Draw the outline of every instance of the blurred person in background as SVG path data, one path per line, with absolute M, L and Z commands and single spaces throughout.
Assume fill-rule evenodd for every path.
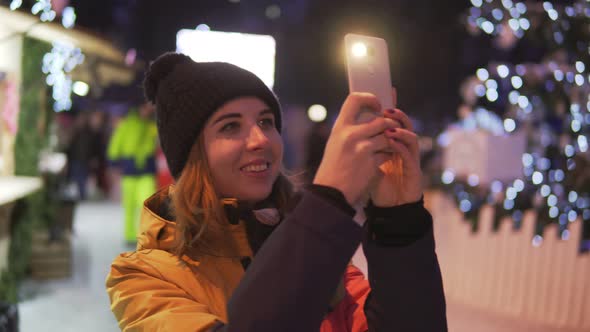
M 124 211 L 124 236 L 127 243 L 132 246 L 136 243 L 139 226 L 139 216 L 144 200 L 154 193 L 156 186 L 155 179 L 156 167 L 155 156 L 157 144 L 157 128 L 153 119 L 154 107 L 149 103 L 144 103 L 137 109 L 132 108 L 129 112 L 119 123 L 112 134 L 107 151 L 107 157 L 111 162 L 121 173 L 121 198 Z
M 100 131 L 95 126 L 94 113 L 86 112 L 80 112 L 75 120 L 73 131 L 68 145 L 66 149 L 66 153 L 68 160 L 68 175 L 69 181 L 75 183 L 77 190 L 77 198 L 85 201 L 88 197 L 88 180 L 90 176 L 99 164 L 101 159 L 104 158 L 104 150 L 101 143 L 104 141 Z
M 351 94 L 345 101 L 327 142 L 326 149 L 313 182 L 297 194 L 282 170 L 283 149 L 281 108 L 273 92 L 254 74 L 226 62 L 196 63 L 184 54 L 166 53 L 151 64 L 144 82 L 147 99 L 155 104 L 159 137 L 175 184 L 156 193 L 145 202 L 137 250 L 118 255 L 105 282 L 113 313 L 123 331 L 446 331 L 445 302 L 439 266 L 435 252 L 431 215 L 423 206 L 418 141 L 408 117 L 401 110 L 383 110 L 384 115 L 364 124 L 357 123 L 356 118 L 365 106 L 382 111 L 377 98 L 369 94 Z M 361 242 L 368 262 L 369 280 L 349 261 Z M 403 173 L 384 173 L 379 166 L 393 158 L 385 149 L 392 149 L 403 160 Z M 365 208 L 366 219 L 355 218 L 355 207 Z
M 313 180 L 321 162 L 328 138 L 330 134 L 330 128 L 327 121 L 322 121 L 314 124 L 311 128 L 305 140 L 305 179 L 306 183 L 311 183 Z
M 97 152 L 96 158 L 91 164 L 90 172 L 96 178 L 96 185 L 103 196 L 108 196 L 110 189 L 110 184 L 106 173 L 107 165 L 106 151 L 108 142 L 107 125 L 107 113 L 100 111 L 95 111 L 90 114 L 89 124 L 90 130 L 94 133 L 96 141 L 95 143 Z

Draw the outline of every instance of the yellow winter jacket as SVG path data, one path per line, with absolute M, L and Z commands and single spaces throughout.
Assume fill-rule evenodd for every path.
M 169 252 L 174 236 L 174 222 L 164 219 L 157 213 L 169 194 L 169 190 L 165 189 L 151 196 L 144 204 L 141 219 L 140 233 L 136 251 L 124 253 L 115 258 L 106 281 L 106 287 L 111 303 L 111 307 L 122 331 L 207 331 L 219 322 L 228 323 L 226 308 L 229 299 L 245 273 L 241 259 L 253 256 L 248 240 L 245 225 L 243 221 L 236 225 L 226 224 L 221 231 L 214 255 L 202 255 L 196 261 L 185 255 L 181 259 Z M 362 308 L 369 289 L 367 282 L 356 268 L 350 266 L 345 277 L 345 281 L 348 292 L 345 300 L 338 310 L 333 311 L 322 325 L 322 331 L 366 331 L 366 322 Z

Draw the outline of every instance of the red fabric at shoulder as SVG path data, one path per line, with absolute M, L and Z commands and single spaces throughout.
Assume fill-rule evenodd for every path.
M 370 287 L 368 282 L 360 270 L 351 264 L 345 270 L 344 281 L 346 291 L 346 295 L 336 307 L 325 318 L 321 326 L 320 332 L 366 332 L 368 327 L 363 308 L 367 297 L 370 291 Z

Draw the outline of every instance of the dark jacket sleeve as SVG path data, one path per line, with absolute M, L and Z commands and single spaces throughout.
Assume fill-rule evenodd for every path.
M 351 216 L 327 200 L 312 192 L 306 192 L 290 215 L 277 228 L 261 247 L 232 296 L 228 304 L 228 325 L 218 324 L 213 331 L 258 331 L 318 331 L 331 299 L 350 259 L 361 242 L 362 228 L 354 222 Z
M 370 205 L 366 210 L 367 220 L 365 224 L 362 243 L 368 266 L 369 281 L 371 289 L 364 308 L 370 332 L 386 331 L 423 332 L 436 332 L 447 331 L 446 307 L 440 270 L 435 250 L 435 245 L 432 227 L 432 218 L 429 212 L 425 209 L 422 200 L 420 202 L 387 208 L 378 208 Z

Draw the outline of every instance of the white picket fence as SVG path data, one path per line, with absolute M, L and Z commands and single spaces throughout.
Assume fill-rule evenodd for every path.
M 425 195 L 426 207 L 433 214 L 438 256 L 442 271 L 446 296 L 450 300 L 499 314 L 506 315 L 549 326 L 590 330 L 590 254 L 579 254 L 578 250 L 582 231 L 582 223 L 579 219 L 569 225 L 570 236 L 569 240 L 561 240 L 555 227 L 550 227 L 545 231 L 542 244 L 538 246 L 532 246 L 536 216 L 534 211 L 524 213 L 521 230 L 513 230 L 510 219 L 503 220 L 497 233 L 492 230 L 494 208 L 487 206 L 483 208 L 479 217 L 479 227 L 477 232 L 472 232 L 470 224 L 463 220 L 463 216 L 450 196 L 441 192 L 433 191 Z

